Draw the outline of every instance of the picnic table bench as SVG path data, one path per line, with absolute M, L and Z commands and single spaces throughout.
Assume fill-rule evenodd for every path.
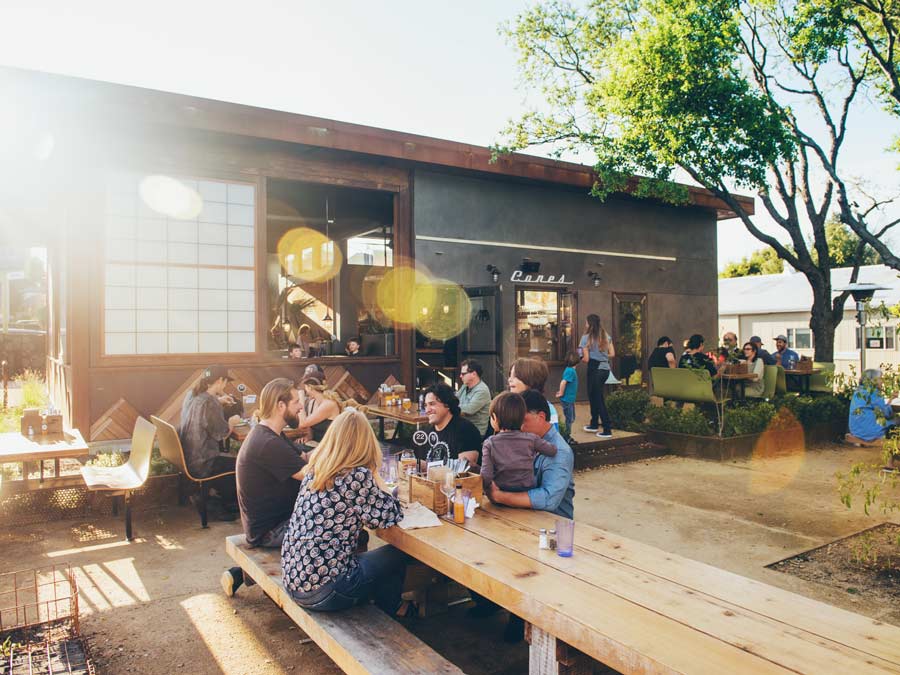
M 346 673 L 408 674 L 417 675 L 428 673 L 461 675 L 462 671 L 409 632 L 399 623 L 372 605 L 363 605 L 339 612 L 310 612 L 299 606 L 283 586 L 280 550 L 273 549 L 251 548 L 247 546 L 244 534 L 226 537 L 226 552 L 299 627 Z
M 575 524 L 575 556 L 563 559 L 554 551 L 538 549 L 538 529 L 554 527 L 555 516 L 542 512 L 504 508 L 485 503 L 466 524 L 411 530 L 392 528 L 377 531 L 378 536 L 442 573 L 522 617 L 530 625 L 530 673 L 589 672 L 590 664 L 576 663 L 587 656 L 625 673 L 737 675 L 746 674 L 900 673 L 900 628 L 816 601 L 580 523 Z M 566 666 L 556 659 L 564 653 Z

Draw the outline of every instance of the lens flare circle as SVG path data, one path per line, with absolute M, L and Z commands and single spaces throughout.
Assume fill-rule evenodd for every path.
M 464 332 L 469 325 L 471 313 L 471 302 L 466 292 L 460 285 L 445 279 L 436 279 L 431 281 L 428 292 L 420 297 L 418 287 L 414 298 L 421 312 L 417 315 L 416 328 L 430 339 L 443 340 L 450 339 Z
M 409 326 L 415 325 L 424 308 L 428 312 L 434 304 L 436 295 L 434 287 L 428 274 L 409 263 L 403 263 L 387 272 L 378 283 L 376 294 L 376 302 L 382 313 L 398 324 Z
M 298 227 L 287 231 L 280 239 L 277 245 L 277 256 L 286 276 L 306 282 L 322 282 L 332 279 L 340 270 L 343 260 L 339 246 L 319 231 L 306 227 Z
M 139 193 L 144 203 L 153 210 L 168 217 L 181 220 L 190 220 L 198 217 L 203 207 L 203 200 L 197 191 L 174 178 L 163 175 L 149 175 L 142 180 L 139 187 Z

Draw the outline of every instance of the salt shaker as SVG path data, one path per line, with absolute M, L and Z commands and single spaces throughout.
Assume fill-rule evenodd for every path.
M 544 528 L 540 528 L 539 533 L 539 550 L 549 550 L 548 535 L 547 530 Z
M 556 550 L 557 546 L 557 533 L 555 529 L 550 529 L 548 533 L 548 548 L 551 550 Z

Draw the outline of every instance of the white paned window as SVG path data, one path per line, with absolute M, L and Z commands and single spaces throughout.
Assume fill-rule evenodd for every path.
M 793 349 L 812 349 L 813 342 L 811 329 L 807 328 L 787 328 L 788 346 Z
M 256 190 L 254 186 L 207 179 L 178 179 L 122 173 L 113 175 L 108 179 L 105 220 L 104 354 L 111 355 L 255 352 L 255 260 Z

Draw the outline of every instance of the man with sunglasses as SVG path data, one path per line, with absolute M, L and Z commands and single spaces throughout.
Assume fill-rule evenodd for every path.
M 473 359 L 463 360 L 460 369 L 460 375 L 463 385 L 457 393 L 462 416 L 472 423 L 484 437 L 487 431 L 490 413 L 491 394 L 489 388 L 481 378 L 483 371 L 481 364 Z

